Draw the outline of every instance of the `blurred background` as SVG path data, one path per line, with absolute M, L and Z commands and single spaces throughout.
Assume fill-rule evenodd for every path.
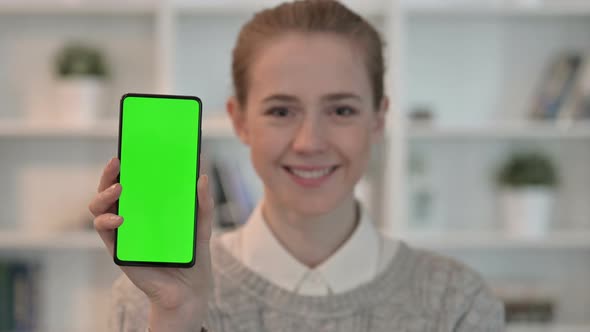
M 352 0 L 344 2 L 365 16 L 380 30 L 387 44 L 387 92 L 392 101 L 386 138 L 375 150 L 369 170 L 356 189 L 359 199 L 367 206 L 385 234 L 458 258 L 480 272 L 506 304 L 509 331 L 590 331 L 590 0 Z M 195 94 L 204 101 L 203 166 L 213 179 L 217 204 L 216 232 L 234 228 L 244 222 L 261 194 L 261 186 L 250 166 L 247 149 L 236 140 L 224 112 L 224 102 L 231 93 L 230 56 L 239 28 L 256 11 L 278 1 L 235 0 L 118 1 L 80 0 L 1 0 L 0 5 L 0 303 L 0 331 L 105 331 L 112 283 L 119 273 L 93 229 L 87 206 L 96 189 L 103 166 L 117 153 L 118 105 L 121 95 L 128 92 Z

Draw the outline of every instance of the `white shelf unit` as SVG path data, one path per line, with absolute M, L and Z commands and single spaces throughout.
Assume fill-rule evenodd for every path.
M 29 252 L 42 258 L 49 270 L 43 286 L 46 300 L 41 308 L 41 323 L 44 331 L 105 331 L 108 302 L 108 285 L 119 271 L 102 249 L 100 239 L 92 233 L 81 231 L 56 235 L 37 235 L 20 230 L 21 211 L 17 209 L 22 199 L 18 180 L 21 169 L 33 166 L 99 168 L 116 152 L 117 121 L 118 99 L 125 92 L 196 94 L 204 100 L 203 135 L 214 148 L 210 152 L 243 150 L 236 142 L 229 121 L 222 114 L 226 97 L 231 93 L 230 74 L 230 51 L 239 28 L 255 10 L 278 1 L 225 1 L 92 1 L 10 0 L 0 4 L 0 71 L 7 74 L 0 79 L 0 119 L 0 186 L 6 188 L 0 201 L 0 253 Z M 351 0 L 345 2 L 365 15 L 379 27 L 387 44 L 387 92 L 394 105 L 388 115 L 388 133 L 372 175 L 372 210 L 385 233 L 434 250 L 452 251 L 460 258 L 475 251 L 501 260 L 516 256 L 567 250 L 577 252 L 575 259 L 563 254 L 564 262 L 587 264 L 589 234 L 566 231 L 530 241 L 507 238 L 485 227 L 434 234 L 410 232 L 407 158 L 417 148 L 433 149 L 440 143 L 443 151 L 463 142 L 475 145 L 466 151 L 492 148 L 492 156 L 483 157 L 472 176 L 484 176 L 489 169 L 485 169 L 513 140 L 528 142 L 552 140 L 554 145 L 570 144 L 583 152 L 589 136 L 588 126 L 561 128 L 543 124 L 514 125 L 531 94 L 527 89 L 543 70 L 548 54 L 561 47 L 588 43 L 590 7 L 586 1 L 450 1 L 443 5 L 441 1 Z M 26 112 L 39 112 L 39 101 L 51 100 L 51 69 L 49 60 L 59 43 L 70 38 L 84 38 L 104 46 L 116 74 L 111 85 L 105 121 L 86 127 L 55 125 L 31 125 L 26 120 Z M 425 102 L 438 107 L 437 127 L 417 128 L 407 125 L 405 111 L 414 104 Z M 559 324 L 544 331 L 587 331 L 587 325 L 575 326 L 586 312 L 581 309 L 560 318 Z M 518 45 L 504 40 L 516 31 L 528 36 L 538 26 L 549 42 Z M 86 292 L 93 299 L 82 307 L 71 285 L 76 286 L 77 294 Z M 451 157 L 438 169 L 445 170 L 465 160 Z M 577 302 L 569 305 L 583 308 L 589 292 L 586 287 Z M 59 270 L 70 270 L 73 261 L 78 268 L 64 281 Z M 588 211 L 578 203 L 579 220 L 590 220 Z M 457 186 L 458 191 L 479 187 L 483 181 Z M 96 270 L 102 271 L 88 285 L 82 281 Z M 492 266 L 482 270 L 496 277 L 501 273 Z M 76 313 L 73 320 L 60 319 L 63 312 Z M 439 59 L 460 58 L 441 67 Z M 509 124 L 499 124 L 499 119 L 512 114 Z M 511 328 L 510 332 L 532 330 L 537 327 Z M 571 33 L 561 40 L 560 26 Z M 480 258 L 467 258 L 477 269 Z M 476 87 L 471 83 L 481 77 L 487 79 Z M 482 213 L 491 214 L 492 209 L 484 203 Z M 590 160 L 584 159 L 581 164 L 590 166 Z M 490 198 L 480 193 L 475 199 Z M 452 208 L 458 201 L 446 201 Z M 459 57 L 453 50 L 463 51 Z M 523 53 L 521 47 L 532 51 Z
M 590 14 L 590 6 L 588 2 L 584 0 L 477 0 L 473 1 L 467 0 L 400 0 L 401 5 L 406 13 L 412 14 L 457 15 L 482 15 L 529 16 L 540 15 L 545 16 L 568 15 L 578 15 L 585 16 Z
M 516 324 L 518 325 L 508 327 L 506 332 L 585 332 L 590 330 L 590 326 L 586 325 L 556 325 L 547 327 L 540 325 L 526 325 Z
M 250 15 L 256 11 L 275 5 L 281 1 L 273 0 L 243 0 L 238 2 L 229 0 L 206 0 L 202 1 L 180 0 L 171 1 L 173 7 L 184 13 L 188 13 L 200 15 L 221 14 L 221 15 L 234 14 Z M 388 3 L 380 0 L 344 0 L 343 3 L 363 15 L 370 16 L 379 16 L 383 15 L 383 10 L 388 8 Z
M 413 141 L 426 140 L 434 141 L 439 140 L 504 140 L 508 139 L 523 140 L 552 139 L 590 139 L 590 123 L 584 122 L 565 125 L 560 125 L 548 122 L 532 122 L 510 123 L 471 126 L 455 126 L 448 127 L 416 125 L 410 127 L 408 131 L 408 138 Z
M 76 1 L 58 0 L 54 1 L 36 0 L 19 1 L 17 0 L 5 0 L 0 5 L 0 11 L 3 15 L 10 14 L 18 15 L 27 14 L 58 15 L 66 14 L 71 15 L 102 14 L 112 15 L 147 14 L 154 14 L 157 10 L 157 1 L 151 0 L 135 0 L 122 2 L 112 1 L 98 1 L 88 0 Z
M 41 250 L 45 251 L 56 250 L 69 250 L 73 251 L 78 250 L 96 250 L 105 251 L 104 245 L 98 234 L 92 230 L 87 231 L 62 232 L 48 233 L 40 233 L 17 231 L 4 231 L 0 232 L 0 250 L 15 250 L 26 251 Z
M 32 123 L 20 120 L 4 121 L 0 122 L 0 138 L 9 139 L 21 138 L 24 139 L 29 138 L 34 139 L 47 138 L 94 139 L 101 139 L 116 140 L 118 136 L 119 124 L 116 118 L 111 120 L 103 120 L 88 124 L 67 124 L 50 122 L 46 123 Z M 225 138 L 230 139 L 235 138 L 232 126 L 225 113 L 206 117 L 202 121 L 202 134 L 204 138 Z
M 587 122 L 541 122 L 528 120 L 528 114 L 541 80 L 552 58 L 561 51 L 572 50 L 590 51 L 590 1 L 551 1 L 485 0 L 477 1 L 401 0 L 399 10 L 399 61 L 395 63 L 402 68 L 398 78 L 399 110 L 404 115 L 402 133 L 403 145 L 398 154 L 402 181 L 389 186 L 403 202 L 403 206 L 392 206 L 388 215 L 393 215 L 393 209 L 402 208 L 404 217 L 395 225 L 390 234 L 406 239 L 411 244 L 448 254 L 469 264 L 494 284 L 516 280 L 519 284 L 538 283 L 557 288 L 555 326 L 511 325 L 508 331 L 588 331 L 590 307 L 590 289 L 584 284 L 590 277 L 589 258 L 590 210 L 587 203 L 590 193 L 590 128 Z M 503 231 L 497 204 L 497 190 L 494 177 L 500 165 L 511 152 L 519 150 L 540 151 L 548 155 L 557 166 L 560 178 L 551 230 L 545 236 L 534 238 L 520 238 L 508 235 Z M 432 197 L 432 218 L 426 223 L 415 220 L 412 191 L 415 185 L 410 161 L 417 157 L 426 164 Z M 434 116 L 429 123 L 409 123 L 409 112 L 414 108 L 429 108 Z
M 409 243 L 415 246 L 426 248 L 437 251 L 457 251 L 466 250 L 475 251 L 500 250 L 504 251 L 519 250 L 551 251 L 552 250 L 586 250 L 590 252 L 590 232 L 575 232 L 571 231 L 565 232 L 559 232 L 557 231 L 545 236 L 533 237 L 510 236 L 500 232 L 458 232 L 454 233 L 446 232 L 432 232 L 414 232 L 401 235 Z
M 506 332 L 585 332 L 590 330 L 590 325 L 556 325 L 552 326 L 532 325 L 524 325 L 516 324 L 518 325 L 508 327 Z

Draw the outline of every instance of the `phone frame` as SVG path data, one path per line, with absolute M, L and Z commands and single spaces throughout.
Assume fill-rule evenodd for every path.
M 188 99 L 197 101 L 199 105 L 198 127 L 197 158 L 196 176 L 197 182 L 195 185 L 195 206 L 194 223 L 192 260 L 186 263 L 166 262 L 127 261 L 117 258 L 118 227 L 115 231 L 113 258 L 115 264 L 122 266 L 140 266 L 163 267 L 189 268 L 195 265 L 196 257 L 196 242 L 197 236 L 198 214 L 199 203 L 198 202 L 198 190 L 197 185 L 200 173 L 200 164 L 202 123 L 203 105 L 201 99 L 195 96 L 183 95 L 159 94 L 137 93 L 125 93 L 120 100 L 118 143 L 118 158 L 121 162 L 121 145 L 122 137 L 123 115 L 123 106 L 125 98 L 130 97 L 156 98 L 175 99 Z M 119 213 L 119 199 L 115 203 L 117 216 Z M 117 183 L 120 183 L 120 171 L 117 175 Z

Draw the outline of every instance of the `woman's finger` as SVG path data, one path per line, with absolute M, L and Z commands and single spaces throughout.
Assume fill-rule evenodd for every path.
M 199 176 L 197 192 L 198 196 L 198 207 L 197 230 L 197 241 L 201 241 L 209 242 L 211 236 L 212 224 L 212 219 L 214 206 L 214 202 L 211 196 L 210 191 L 209 177 L 206 175 Z
M 121 192 L 122 188 L 119 183 L 115 183 L 106 189 L 98 193 L 88 206 L 89 210 L 94 216 L 98 216 L 108 212 L 114 213 L 114 203 L 119 199 Z
M 98 216 L 94 219 L 94 226 L 112 256 L 114 251 L 114 245 L 115 229 L 119 227 L 123 223 L 123 218 L 115 214 L 110 213 L 106 213 Z
M 98 189 L 98 193 L 103 191 L 113 184 L 117 182 L 117 176 L 119 172 L 120 165 L 118 157 L 113 157 L 107 164 L 104 169 L 99 184 Z
M 205 271 L 210 271 L 210 247 L 209 247 L 212 229 L 212 222 L 214 202 L 210 194 L 209 185 L 209 179 L 207 175 L 203 175 L 199 177 L 197 190 L 198 196 L 197 238 L 196 241 L 196 265 L 205 268 Z

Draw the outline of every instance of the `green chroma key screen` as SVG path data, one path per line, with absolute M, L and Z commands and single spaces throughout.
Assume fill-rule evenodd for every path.
M 121 98 L 119 137 L 120 180 L 122 191 L 118 203 L 118 214 L 124 218 L 124 222 L 117 230 L 115 245 L 115 262 L 120 265 L 192 266 L 194 264 L 197 208 L 196 193 L 199 164 L 201 102 L 197 97 L 164 95 L 128 94 Z

